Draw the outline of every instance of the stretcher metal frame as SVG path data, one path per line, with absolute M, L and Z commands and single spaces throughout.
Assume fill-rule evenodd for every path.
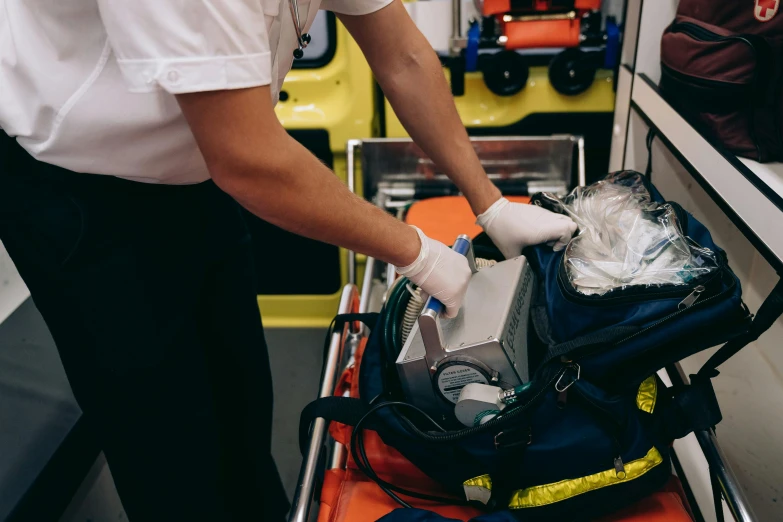
M 497 183 L 505 183 L 504 189 L 519 183 L 529 193 L 545 191 L 562 193 L 576 185 L 584 185 L 586 181 L 584 146 L 584 139 L 580 136 L 563 134 L 548 136 L 524 136 L 471 137 L 470 140 L 489 175 Z M 430 184 L 441 190 L 454 185 L 432 166 L 425 164 L 426 156 L 415 146 L 410 138 L 373 138 L 361 140 L 349 140 L 346 149 L 347 181 L 349 189 L 355 193 L 363 194 L 364 198 L 390 213 L 397 213 L 399 217 L 403 209 L 416 195 L 415 184 Z M 364 157 L 365 148 L 380 147 L 394 147 L 394 152 L 399 152 L 418 162 L 425 172 L 396 172 L 393 167 L 411 168 L 410 162 L 400 161 L 398 165 L 393 165 L 390 172 L 376 172 L 364 164 L 369 159 Z M 355 283 L 357 277 L 355 252 L 348 251 L 348 283 Z M 358 186 L 358 157 L 362 153 L 362 187 Z M 523 169 L 508 176 L 499 173 L 510 169 Z M 541 169 L 542 162 L 548 165 L 549 171 Z
M 291 522 L 308 522 L 315 493 L 320 490 L 316 486 L 318 471 L 323 465 L 324 452 L 328 437 L 328 425 L 326 419 L 318 418 L 313 424 L 309 439 L 307 451 L 303 460 L 289 518 Z M 347 324 L 332 334 L 327 355 L 319 394 L 319 398 L 333 395 L 335 386 L 343 369 L 348 366 L 347 359 L 353 356 L 362 331 L 353 324 Z M 354 313 L 358 312 L 359 294 L 357 287 L 352 284 L 346 284 L 342 291 L 338 314 Z M 346 453 L 332 450 L 332 454 L 337 458 L 332 466 L 344 464 Z M 340 446 L 333 442 L 331 447 Z
M 327 421 L 319 417 L 314 423 L 303 460 L 288 522 L 309 522 L 316 513 L 312 507 L 319 502 L 314 497 L 321 490 L 317 486 L 318 477 L 327 469 L 344 468 L 347 461 L 347 448 L 329 437 Z M 713 484 L 718 486 L 722 497 L 735 522 L 756 522 L 756 518 L 737 478 L 730 466 L 717 440 L 714 430 L 706 430 L 695 433 L 701 451 L 708 466 Z M 349 282 L 343 289 L 337 314 L 370 312 L 373 281 L 381 274 L 386 274 L 386 289 L 390 288 L 395 276 L 395 267 L 370 257 L 366 258 L 361 291 L 356 287 L 357 259 L 355 252 L 349 252 Z M 331 396 L 342 372 L 353 363 L 353 357 L 361 340 L 370 333 L 361 325 L 353 323 L 344 326 L 332 334 L 319 393 L 319 397 Z M 378 138 L 369 140 L 352 140 L 348 142 L 347 155 L 348 185 L 353 192 L 357 191 L 356 175 L 357 169 L 356 155 L 361 149 L 362 143 L 368 141 L 374 142 L 391 140 Z M 689 499 L 696 522 L 723 519 L 703 516 L 704 506 L 699 505 L 692 493 L 688 480 L 678 469 L 677 473 Z M 687 383 L 688 379 L 679 363 L 660 371 L 675 386 Z M 579 185 L 585 185 L 583 140 L 578 137 L 572 137 L 578 150 L 577 181 Z M 511 140 L 528 138 L 470 138 L 474 140 Z M 365 194 L 365 198 L 377 203 L 376 194 Z M 713 515 L 713 507 L 708 507 L 706 513 Z M 395 206 L 389 207 L 378 205 L 391 212 Z M 329 467 L 324 466 L 328 457 Z

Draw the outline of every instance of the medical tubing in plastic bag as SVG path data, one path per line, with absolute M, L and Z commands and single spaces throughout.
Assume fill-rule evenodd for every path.
M 549 204 L 573 219 L 578 224 L 578 232 L 566 248 L 563 259 L 570 284 L 582 295 L 603 295 L 613 290 L 636 286 L 686 285 L 716 270 L 719 266 L 715 253 L 696 244 L 683 231 L 680 214 L 673 204 L 654 202 L 644 183 L 642 175 L 635 172 L 623 171 L 586 187 L 579 187 L 557 203 L 551 194 L 546 195 Z

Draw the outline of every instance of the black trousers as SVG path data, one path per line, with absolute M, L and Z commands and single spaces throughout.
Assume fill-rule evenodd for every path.
M 0 236 L 51 331 L 76 398 L 103 449 L 130 522 L 283 520 L 289 506 L 270 452 L 272 389 L 267 349 L 256 299 L 250 239 L 237 204 L 210 182 L 192 186 L 146 185 L 106 176 L 79 174 L 36 161 L 0 130 Z

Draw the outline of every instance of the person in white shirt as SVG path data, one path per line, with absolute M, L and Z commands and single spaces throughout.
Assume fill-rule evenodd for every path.
M 288 0 L 0 0 L 0 236 L 53 334 L 75 396 L 104 451 L 130 521 L 283 520 L 288 505 L 270 451 L 272 390 L 267 352 L 255 297 L 249 237 L 237 205 L 288 231 L 371 255 L 399 267 L 399 272 L 445 303 L 449 317 L 458 311 L 470 274 L 465 258 L 351 193 L 325 166 L 286 133 L 272 110 L 302 32 L 306 32 L 319 8 L 334 11 L 359 44 L 386 96 L 413 139 L 449 176 L 468 199 L 478 221 L 506 256 L 518 255 L 524 246 L 546 241 L 561 249 L 575 230 L 574 222 L 532 206 L 508 203 L 485 175 L 457 114 L 437 56 L 409 18 L 400 0 L 300 0 L 297 25 Z

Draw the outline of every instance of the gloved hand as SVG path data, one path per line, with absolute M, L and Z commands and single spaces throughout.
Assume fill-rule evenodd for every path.
M 421 288 L 424 293 L 441 301 L 446 308 L 444 313 L 445 317 L 451 318 L 456 317 L 466 292 L 471 273 L 466 257 L 455 252 L 442 243 L 427 237 L 419 228 L 413 227 L 417 232 L 420 238 L 422 246 L 417 259 L 411 264 L 405 267 L 398 267 L 397 272 Z
M 505 198 L 501 198 L 488 209 L 477 217 L 476 223 L 481 226 L 507 259 L 519 256 L 524 247 L 545 243 L 553 244 L 555 250 L 562 250 L 567 245 L 577 228 L 576 224 L 567 216 L 551 212 L 538 206 L 518 203 L 511 203 Z

